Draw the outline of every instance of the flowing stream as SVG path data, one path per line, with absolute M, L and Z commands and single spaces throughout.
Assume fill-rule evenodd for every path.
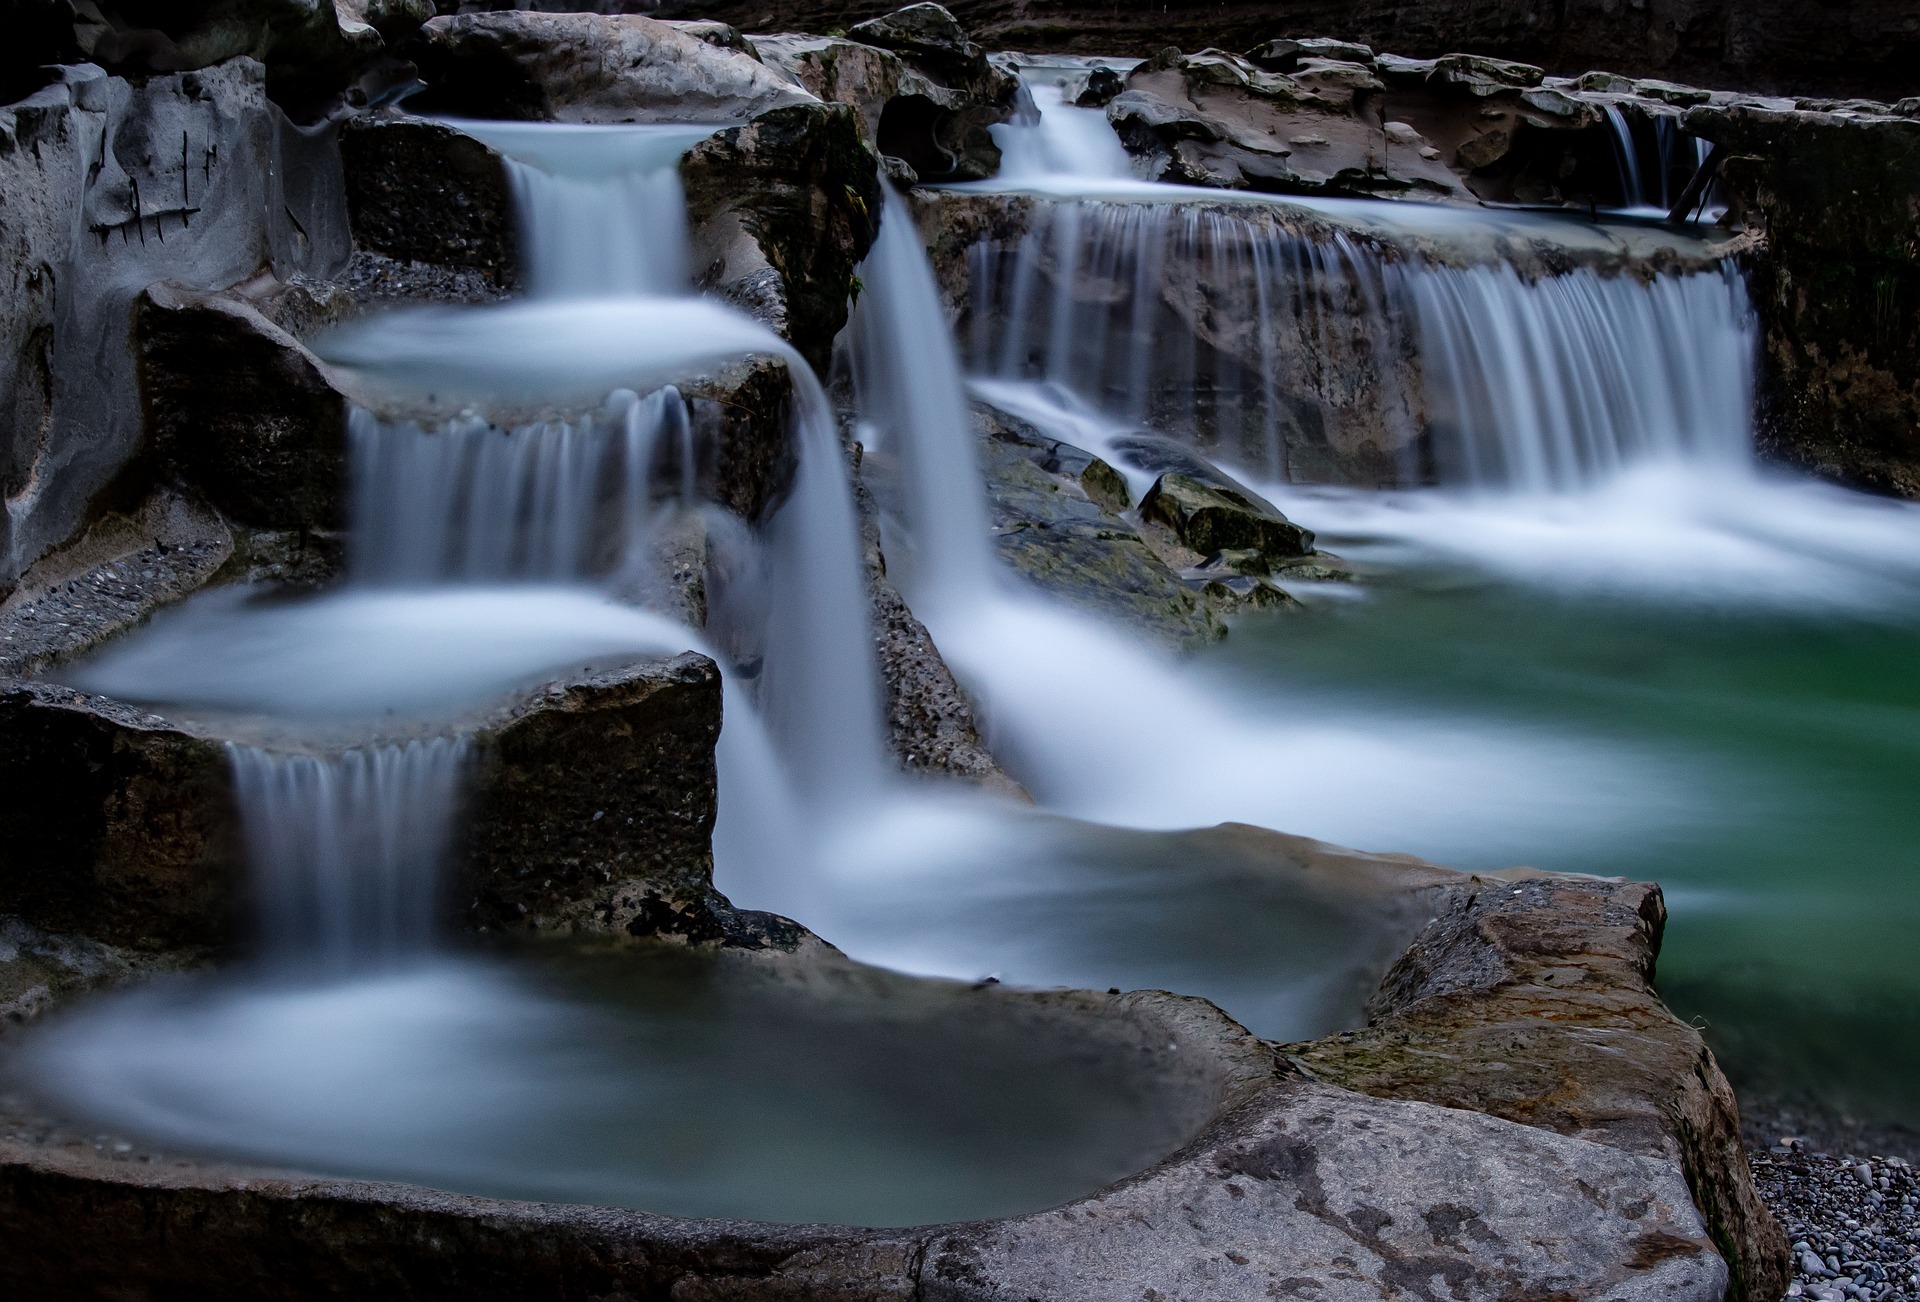
M 209 592 L 77 672 L 90 689 L 229 718 L 431 720 L 569 665 L 711 647 L 727 675 L 715 881 L 738 905 L 790 914 L 854 957 L 913 973 L 1099 988 L 1157 986 L 1213 998 L 1263 1036 L 1310 1037 L 1347 1024 L 1416 919 L 1354 888 L 1278 867 L 1227 820 L 1474 867 L 1513 864 L 1659 877 L 1674 888 L 1664 989 L 1751 1082 L 1915 1119 L 1911 978 L 1895 955 L 1919 908 L 1904 784 L 1920 751 L 1920 715 L 1903 671 L 1920 642 L 1920 511 L 1765 472 L 1751 455 L 1753 326 L 1738 273 L 1522 275 L 1480 244 L 1454 262 L 1404 256 L 1399 235 L 1495 242 L 1537 220 L 1375 203 L 1224 201 L 1133 180 L 1115 143 L 1050 73 L 1028 77 L 1034 113 L 999 132 L 1010 187 L 1045 197 L 1026 239 L 973 256 L 974 333 L 957 347 L 906 205 L 890 197 L 850 335 L 863 443 L 899 466 L 903 502 L 884 524 L 891 575 L 981 706 L 992 748 L 1038 808 L 890 776 L 852 488 L 832 412 L 806 364 L 761 325 L 688 291 L 674 160 L 698 136 L 687 129 L 466 124 L 510 156 L 531 293 L 498 307 L 413 310 L 353 327 L 323 352 L 394 398 L 394 414 L 354 413 L 352 582 L 317 600 Z M 1067 1024 L 1013 1026 L 945 988 L 882 977 L 822 1002 L 697 961 L 453 952 L 429 923 L 472 755 L 455 728 L 428 740 L 232 751 L 271 970 L 149 989 L 68 1017 L 39 1041 L 40 1077 L 73 1108 L 167 1142 L 305 1166 L 519 1196 L 626 1203 L 664 1211 L 900 1224 L 1042 1206 L 1111 1179 L 1179 1143 L 1193 1122 Z M 969 402 L 981 397 L 1150 481 L 1113 440 L 1148 425 L 1202 445 L 1368 572 L 1366 586 L 1305 589 L 1310 616 L 1250 617 L 1217 649 L 1179 661 L 1022 587 L 994 555 Z M 782 358 L 793 378 L 798 472 L 785 506 L 738 544 L 745 560 L 702 633 L 617 600 L 655 534 L 701 516 L 689 409 L 671 381 L 754 353 Z M 1328 422 L 1389 431 L 1376 489 L 1308 487 L 1299 398 Z M 1208 310 L 1244 337 L 1202 350 L 1160 290 L 1169 272 L 1217 292 Z

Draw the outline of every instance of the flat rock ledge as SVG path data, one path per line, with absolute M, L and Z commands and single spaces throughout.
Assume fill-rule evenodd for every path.
M 992 996 L 1079 1001 L 1088 1014 L 1156 1018 L 1181 1069 L 1215 1100 L 1193 1140 L 1149 1169 L 1058 1208 L 1000 1220 L 894 1230 L 682 1219 L 620 1209 L 516 1202 L 190 1160 L 7 1117 L 0 1133 L 0 1215 L 20 1244 L 49 1245 L 0 1256 L 0 1284 L 24 1295 L 274 1298 L 402 1295 L 415 1298 L 960 1299 L 1426 1299 L 1775 1299 L 1785 1287 L 1785 1241 L 1753 1194 L 1726 1085 L 1695 1032 L 1661 1008 L 1649 985 L 1662 911 L 1656 886 L 1529 873 L 1470 877 L 1401 858 L 1367 857 L 1369 874 L 1395 877 L 1434 909 L 1434 920 L 1385 980 L 1366 1029 L 1290 1047 L 1263 1043 L 1203 1001 L 1153 992 Z M 847 965 L 826 946 L 806 945 L 736 961 Z M 1223 829 L 1294 848 L 1327 848 L 1253 829 Z

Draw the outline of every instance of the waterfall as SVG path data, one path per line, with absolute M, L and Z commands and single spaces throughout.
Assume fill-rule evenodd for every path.
M 413 421 L 385 421 L 362 409 L 352 411 L 349 422 L 352 516 L 352 571 L 361 580 L 389 583 L 522 579 L 577 581 L 619 568 L 652 522 L 655 457 L 664 447 L 680 470 L 676 496 L 683 505 L 692 499 L 694 482 L 690 416 L 677 388 L 666 386 L 643 397 L 618 389 L 598 413 L 502 429 L 477 416 L 462 416 L 432 431 Z
M 464 736 L 350 749 L 335 756 L 276 753 L 232 742 L 227 748 L 265 948 L 270 959 L 338 971 L 406 959 L 431 947 L 442 869 L 472 751 Z
M 529 295 L 562 298 L 685 293 L 690 286 L 683 191 L 676 166 L 683 153 L 721 128 L 719 124 L 599 125 L 462 120 L 451 123 L 504 154 L 518 225 L 522 277 Z
M 1416 483 L 1426 472 L 1416 455 L 1421 425 L 1431 431 L 1431 466 L 1442 482 L 1535 491 L 1574 489 L 1646 458 L 1703 457 L 1730 464 L 1748 457 L 1755 337 L 1743 283 L 1731 269 L 1642 277 L 1581 268 L 1528 279 L 1507 262 L 1455 268 L 1339 231 L 1297 227 L 1281 210 L 1079 201 L 1048 204 L 1012 245 L 983 241 L 970 250 L 970 350 L 974 371 L 1001 381 L 1046 380 L 1122 421 L 1152 424 L 1270 480 L 1298 479 L 1298 448 L 1377 440 L 1397 449 L 1395 478 Z
M 1405 444 L 1409 422 L 1394 372 L 1397 344 L 1380 249 L 1343 232 L 1304 232 L 1279 207 L 1070 201 L 1041 206 L 1025 234 L 1009 244 L 983 240 L 969 251 L 969 348 L 973 372 L 1004 381 L 1044 381 L 1067 389 L 1124 421 L 1151 424 L 1273 478 L 1289 478 L 1289 446 L 1306 406 L 1331 438 L 1345 425 L 1385 427 Z
M 1581 269 L 1529 282 L 1505 265 L 1467 268 L 1423 267 L 1402 270 L 1399 286 L 1413 304 L 1441 481 L 1519 492 L 1568 492 L 1602 482 L 1635 463 L 1691 460 L 1737 471 L 1750 459 L 1752 392 L 1756 343 L 1743 281 L 1730 269 L 1641 279 Z
M 1632 121 L 1620 105 L 1608 104 L 1604 109 L 1622 196 L 1622 209 L 1634 213 L 1665 215 L 1709 152 L 1709 143 L 1682 130 L 1677 118 L 1663 114 L 1646 116 L 1646 142 L 1634 131 Z
M 1135 176 L 1133 162 L 1112 129 L 1103 109 L 1077 107 L 1067 97 L 1084 79 L 1088 66 L 1026 65 L 1016 70 L 1022 87 L 1021 109 L 1013 121 L 988 128 L 1002 153 L 998 184 L 1015 186 L 1053 182 L 1063 178 L 1090 180 L 1132 180 Z
M 930 266 L 907 203 L 889 187 L 880 233 L 860 272 L 863 289 L 851 327 L 859 411 L 873 433 L 874 450 L 899 456 L 912 525 L 911 593 L 918 601 L 949 600 L 979 591 L 992 582 L 990 532 L 961 370 Z

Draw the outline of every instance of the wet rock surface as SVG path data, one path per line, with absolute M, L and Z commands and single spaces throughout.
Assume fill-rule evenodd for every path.
M 1689 109 L 1686 126 L 1728 153 L 1721 177 L 1730 205 L 1728 221 L 1754 231 L 1765 242 L 1748 263 L 1753 300 L 1763 326 L 1765 351 L 1757 439 L 1763 454 L 1814 473 L 1877 491 L 1920 498 L 1920 261 L 1911 236 L 1920 209 L 1920 119 L 1893 114 L 1880 105 L 1805 109 L 1747 104 Z
M 1135 526 L 1087 491 L 1087 479 L 1107 502 L 1112 500 L 1110 483 L 1119 476 L 1108 465 L 1103 473 L 1090 471 L 1097 459 L 1000 412 L 976 412 L 997 554 L 1020 575 L 1070 606 L 1138 630 L 1164 645 L 1184 648 L 1203 644 L 1222 635 L 1224 627 L 1213 607 L 1169 570 Z
M 1476 878 L 1453 899 L 1389 973 L 1368 1009 L 1368 1027 L 1285 1050 L 1312 1078 L 1373 1094 L 1473 1109 L 1672 1162 L 1683 1169 L 1717 1245 L 1732 1269 L 1732 1297 L 1774 1299 L 1785 1289 L 1786 1243 L 1750 1180 L 1734 1096 L 1698 1031 L 1671 1015 L 1650 984 L 1666 912 L 1658 888 L 1644 883 L 1520 875 L 1511 880 Z

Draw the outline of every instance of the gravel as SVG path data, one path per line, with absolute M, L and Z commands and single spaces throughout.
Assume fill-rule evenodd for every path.
M 1785 1229 L 1794 1249 L 1794 1279 L 1787 1292 L 1789 1298 L 1920 1300 L 1920 1181 L 1914 1168 L 1901 1158 L 1868 1158 L 1811 1151 L 1802 1141 L 1790 1140 L 1748 1153 L 1758 1190 Z

